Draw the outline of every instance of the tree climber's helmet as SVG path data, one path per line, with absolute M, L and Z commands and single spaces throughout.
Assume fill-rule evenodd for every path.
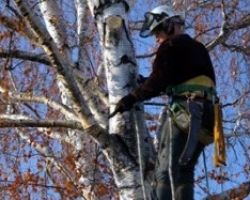
M 144 18 L 145 16 L 144 24 L 143 22 L 142 28 L 140 32 L 140 36 L 143 37 L 147 37 L 152 35 L 155 28 L 161 24 L 166 23 L 164 22 L 168 21 L 172 18 L 176 18 L 177 19 L 176 22 L 184 25 L 185 18 L 185 14 L 182 12 L 175 12 L 171 6 L 164 5 L 154 8 L 152 11 L 145 13 Z

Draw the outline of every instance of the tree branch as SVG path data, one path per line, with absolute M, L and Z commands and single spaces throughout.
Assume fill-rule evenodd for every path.
M 248 47 L 243 47 L 239 45 L 229 44 L 228 44 L 224 42 L 223 44 L 222 42 L 222 45 L 229 49 L 232 49 L 230 50 L 234 51 L 246 54 L 248 56 L 250 56 L 250 48 Z
M 37 38 L 31 30 L 25 23 L 24 21 L 16 19 L 17 18 L 13 18 L 5 16 L 4 16 L 0 14 L 0 24 L 5 26 L 27 37 L 32 41 L 40 45 L 39 39 Z
M 43 54 L 36 54 L 29 52 L 18 50 L 12 50 L 0 49 L 0 57 L 3 58 L 13 58 L 25 60 L 36 62 L 43 63 L 41 64 L 49 65 L 51 64 L 47 57 Z
M 80 123 L 75 121 L 53 120 L 36 120 L 24 118 L 23 116 L 19 115 L 0 115 L 0 128 L 17 127 L 37 127 L 56 128 L 64 128 L 77 129 L 82 131 L 83 129 Z
M 232 33 L 233 31 L 248 27 L 250 26 L 250 14 L 247 15 L 238 20 L 232 24 L 229 23 L 229 19 L 233 12 L 228 13 L 228 14 L 226 13 L 225 4 L 224 0 L 222 0 L 221 7 L 222 11 L 223 21 L 220 32 L 219 33 L 216 38 L 211 41 L 207 44 L 206 45 L 207 49 L 210 50 L 212 49 L 219 44 L 225 43 L 225 42 L 229 37 Z
M 156 55 L 156 52 L 152 52 L 152 53 L 141 55 L 136 55 L 137 60 L 138 59 L 142 59 L 152 57 Z
M 243 199 L 249 195 L 250 193 L 250 182 L 246 182 L 241 184 L 240 183 L 239 187 L 231 189 L 228 190 L 220 194 L 213 195 L 206 198 L 206 200 L 216 200 L 233 199 Z
M 226 14 L 224 1 L 222 0 L 221 6 L 222 12 L 223 20 L 220 32 L 219 33 L 215 39 L 211 41 L 207 44 L 206 45 L 207 49 L 210 50 L 212 49 L 219 44 L 226 41 L 229 36 L 230 36 L 231 32 L 230 33 L 229 28 L 228 15 Z
M 89 110 L 83 97 L 81 94 L 73 75 L 72 69 L 70 68 L 71 64 L 67 57 L 63 57 L 53 40 L 39 18 L 34 14 L 27 3 L 27 2 L 19 0 L 15 0 L 16 3 L 24 17 L 26 21 L 32 28 L 43 45 L 44 48 L 47 53 L 52 64 L 57 70 L 60 76 L 66 83 L 69 91 L 69 95 L 73 101 L 72 100 L 74 110 L 78 115 L 84 128 L 88 128 L 92 126 L 95 122 L 92 115 Z
M 29 183 L 26 181 L 22 182 L 18 182 L 18 185 L 22 185 L 33 186 L 41 187 L 50 188 L 63 190 L 67 189 L 64 187 L 56 186 L 43 184 L 35 183 Z M 16 184 L 16 182 L 14 181 L 0 180 L 0 183 L 10 184 L 13 185 L 11 184 Z M 5 184 L 4 186 L 0 186 L 0 188 L 10 187 L 8 185 L 6 186 Z
M 249 14 L 245 16 L 244 16 L 241 18 L 235 23 L 229 26 L 229 29 L 236 30 L 248 27 L 250 26 L 250 14 Z
M 236 104 L 243 98 L 247 95 L 250 94 L 250 90 L 246 91 L 238 98 L 234 101 L 230 103 L 223 104 L 222 107 L 222 108 L 235 105 Z
M 50 0 L 39 1 L 38 5 L 42 14 L 42 17 L 44 20 L 46 28 L 51 37 L 56 44 L 60 51 L 60 52 L 66 56 L 69 56 L 70 52 L 69 53 L 69 48 L 66 29 L 66 25 L 64 20 L 63 17 L 62 9 L 59 8 L 58 1 Z
M 6 91 L 2 91 L 3 95 L 2 96 L 0 92 L 0 98 L 1 96 L 3 97 L 3 99 L 13 103 L 20 102 L 25 102 L 38 103 L 42 103 L 56 110 L 58 110 L 68 118 L 79 122 L 80 121 L 75 114 L 70 111 L 69 108 L 64 105 L 58 103 L 44 96 L 38 96 L 34 95 L 31 93 L 21 93 L 17 94 L 9 92 L 7 94 Z

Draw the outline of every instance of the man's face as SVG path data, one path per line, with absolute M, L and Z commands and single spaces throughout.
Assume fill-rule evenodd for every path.
M 155 38 L 157 43 L 160 44 L 166 40 L 167 38 L 168 40 L 168 38 L 167 34 L 163 31 L 156 31 L 154 34 Z

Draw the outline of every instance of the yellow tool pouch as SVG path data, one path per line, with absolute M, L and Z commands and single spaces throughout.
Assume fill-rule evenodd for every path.
M 214 104 L 214 128 L 213 132 L 214 138 L 214 165 L 217 167 L 219 167 L 223 165 L 226 165 L 226 156 L 225 145 L 225 141 L 222 124 L 222 111 L 220 103 L 219 102 Z

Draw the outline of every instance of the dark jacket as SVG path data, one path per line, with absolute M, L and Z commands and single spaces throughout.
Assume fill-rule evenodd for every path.
M 158 96 L 163 92 L 165 92 L 168 86 L 174 86 L 200 75 L 205 75 L 211 78 L 215 82 L 215 77 L 213 67 L 208 53 L 204 45 L 197 41 L 193 39 L 187 34 L 182 34 L 177 36 L 170 40 L 163 42 L 158 49 L 155 60 L 154 60 L 152 72 L 149 77 L 145 82 L 132 92 L 134 97 L 135 95 L 136 101 L 142 101 L 153 97 Z

